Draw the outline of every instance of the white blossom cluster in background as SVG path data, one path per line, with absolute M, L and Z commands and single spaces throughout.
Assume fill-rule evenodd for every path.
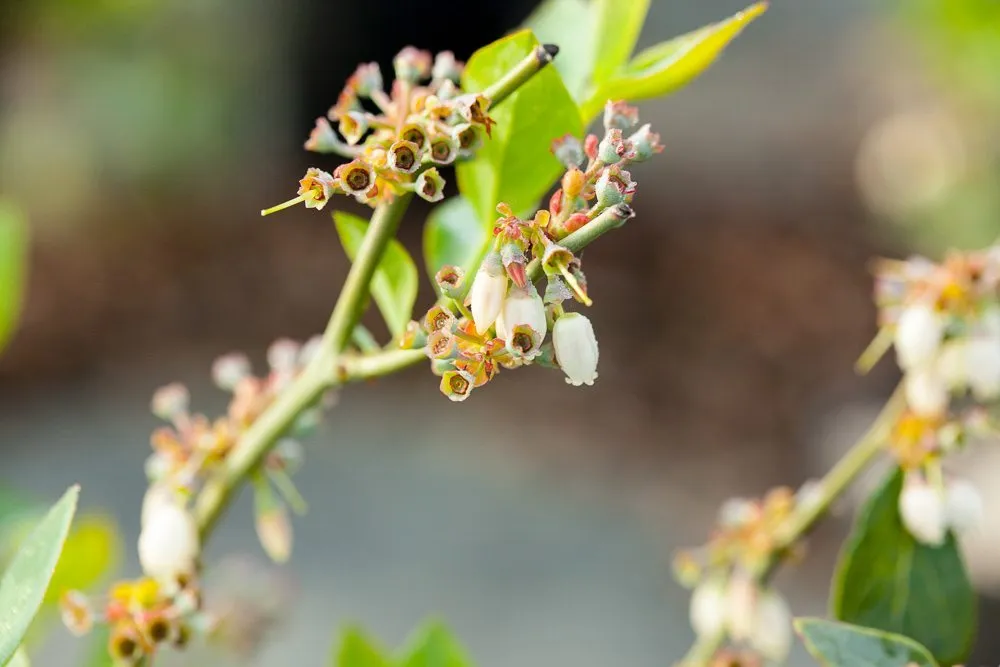
M 943 545 L 949 530 L 957 533 L 973 529 L 981 523 L 983 511 L 979 493 L 969 482 L 946 475 L 943 465 L 947 457 L 963 449 L 972 437 L 987 435 L 994 431 L 994 421 L 988 410 L 1000 396 L 1000 302 L 997 291 L 1000 281 L 1000 245 L 981 251 L 951 254 L 940 264 L 918 257 L 904 261 L 881 261 L 876 282 L 876 297 L 884 341 L 890 335 L 903 376 L 903 389 L 907 409 L 895 423 L 890 448 L 907 475 L 898 503 L 903 523 L 915 538 L 928 545 Z

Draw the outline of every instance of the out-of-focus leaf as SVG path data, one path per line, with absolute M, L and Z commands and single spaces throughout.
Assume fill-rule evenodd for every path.
M 552 64 L 561 75 L 567 89 L 578 102 L 582 101 L 591 81 L 595 58 L 595 32 L 596 18 L 595 3 L 587 0 L 547 0 L 538 7 L 525 22 L 524 26 L 532 31 L 541 42 L 557 44 L 560 49 L 559 55 Z M 649 0 L 637 0 L 638 5 Z
M 903 473 L 897 469 L 868 500 L 858 516 L 851 536 L 844 545 L 831 590 L 832 613 L 838 620 L 903 635 L 923 644 L 940 663 L 950 665 L 963 662 L 971 649 L 976 629 L 976 600 L 953 534 L 939 548 L 918 543 L 903 526 L 898 509 L 898 500 L 903 484 Z
M 107 517 L 98 515 L 81 516 L 74 524 L 64 545 L 62 553 L 45 597 L 45 603 L 56 603 L 66 590 L 89 590 L 118 565 L 122 551 L 121 539 L 115 523 Z
M 28 244 L 28 232 L 26 220 L 21 212 L 11 203 L 0 200 L 0 352 L 4 348 L 15 328 L 21 308 L 26 270 L 26 260 Z
M 489 228 L 480 222 L 471 204 L 464 197 L 453 197 L 435 207 L 428 216 L 424 229 L 423 238 L 424 253 L 427 271 L 433 281 L 436 273 L 442 266 L 450 265 L 462 268 L 468 276 L 474 271 L 486 242 L 490 237 Z
M 469 659 L 464 650 L 451 633 L 442 623 L 434 621 L 427 624 L 419 630 L 408 640 L 399 663 L 401 667 L 472 667 L 473 663 Z
M 597 85 L 609 79 L 624 65 L 631 55 L 643 26 L 651 0 L 595 0 L 597 34 L 595 50 L 596 58 L 593 70 L 592 79 Z
M 418 289 L 418 272 L 414 262 L 404 247 L 397 240 L 391 240 L 377 268 L 371 284 L 371 293 L 385 320 L 391 333 L 396 336 L 402 333 L 410 320 Z M 335 224 L 342 243 L 349 258 L 354 261 L 368 226 L 368 222 L 354 215 L 337 210 L 334 214 Z
M 730 42 L 742 31 L 744 27 L 764 12 L 768 6 L 766 2 L 759 2 L 729 18 L 659 44 L 642 51 L 625 67 L 600 84 L 582 107 L 581 113 L 584 119 L 589 119 L 599 113 L 607 99 L 625 99 L 633 102 L 668 94 L 687 84 L 711 65 Z
M 75 486 L 70 488 L 50 510 L 30 535 L 23 541 L 17 554 L 7 568 L 0 582 L 0 665 L 6 664 L 17 650 L 42 602 L 50 580 L 57 564 L 75 512 L 80 487 Z
M 515 211 L 531 209 L 551 186 L 562 170 L 562 166 L 550 152 L 551 141 L 566 134 L 581 135 L 582 127 L 577 106 L 557 71 L 547 66 L 501 104 L 488 112 L 496 120 L 491 139 L 487 139 L 473 160 L 461 163 L 456 167 L 459 190 L 471 203 L 481 223 L 489 224 L 496 218 L 495 207 L 501 201 L 508 203 Z M 463 74 L 464 90 L 481 90 L 493 83 L 533 51 L 539 42 L 528 29 L 505 37 L 475 52 L 469 60 Z
M 794 621 L 795 628 L 802 638 L 808 651 L 825 667 L 938 667 L 936 662 L 925 647 L 907 637 L 870 628 L 813 618 L 799 618 Z
M 381 648 L 359 627 L 349 627 L 342 632 L 342 638 L 339 648 L 336 652 L 331 663 L 332 667 L 391 667 L 391 661 L 384 654 Z

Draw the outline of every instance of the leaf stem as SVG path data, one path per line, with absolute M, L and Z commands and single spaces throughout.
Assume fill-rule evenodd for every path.
M 538 46 L 503 77 L 482 91 L 482 95 L 489 100 L 491 108 L 499 104 L 553 60 L 559 51 L 559 47 L 551 43 Z

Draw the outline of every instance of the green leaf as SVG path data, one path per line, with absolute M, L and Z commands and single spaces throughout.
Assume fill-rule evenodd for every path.
M 385 320 L 392 335 L 397 336 L 402 333 L 410 320 L 418 289 L 418 272 L 414 262 L 405 248 L 397 240 L 391 240 L 376 270 L 371 285 L 371 293 Z M 367 229 L 368 222 L 354 215 L 337 210 L 334 214 L 335 224 L 341 241 L 349 258 L 354 261 Z
M 976 599 L 954 538 L 951 534 L 943 546 L 935 548 L 918 543 L 903 526 L 898 512 L 898 499 L 903 483 L 903 473 L 897 469 L 867 501 L 841 554 L 831 593 L 832 614 L 839 620 L 904 635 L 924 644 L 940 663 L 950 665 L 962 662 L 971 649 L 976 629 Z
M 442 266 L 451 265 L 462 268 L 468 276 L 475 270 L 486 243 L 490 238 L 489 228 L 478 220 L 472 205 L 464 197 L 453 197 L 434 208 L 428 216 L 423 235 L 424 256 L 427 270 L 433 283 L 435 274 Z
M 551 141 L 566 134 L 581 135 L 582 129 L 578 109 L 556 70 L 546 66 L 508 99 L 489 112 L 497 122 L 491 139 L 487 139 L 473 160 L 461 163 L 456 167 L 459 190 L 472 204 L 481 223 L 490 225 L 496 217 L 495 208 L 500 201 L 508 203 L 515 211 L 532 210 L 562 171 L 562 166 L 550 152 Z M 533 51 L 539 42 L 530 31 L 524 30 L 501 39 L 479 50 L 469 59 L 463 74 L 463 87 L 467 90 L 480 90 L 486 88 Z
M 6 664 L 19 646 L 44 598 L 48 585 L 56 566 L 75 511 L 79 492 L 79 486 L 72 486 L 59 500 L 22 544 L 0 581 L 0 665 Z
M 864 627 L 814 618 L 799 618 L 794 620 L 794 626 L 802 638 L 809 653 L 825 667 L 938 667 L 928 650 L 908 637 Z
M 450 631 L 441 622 L 430 622 L 415 633 L 407 642 L 407 646 L 399 663 L 401 667 L 472 667 L 473 663 L 469 659 L 464 650 L 454 638 Z
M 62 594 L 68 590 L 87 590 L 96 584 L 119 563 L 122 551 L 121 539 L 114 521 L 107 517 L 98 515 L 80 517 L 72 528 L 64 545 L 62 553 L 45 597 L 45 604 L 57 603 Z
M 0 200 L 0 351 L 4 348 L 14 330 L 20 313 L 26 272 L 26 259 L 28 243 L 28 233 L 27 224 L 22 213 L 12 204 Z
M 646 18 L 651 0 L 630 0 L 626 2 L 619 0 L 595 0 L 597 34 L 595 51 L 597 57 L 593 70 L 593 81 L 598 84 L 609 79 L 620 70 L 632 53 Z
M 390 667 L 391 664 L 377 644 L 367 636 L 360 627 L 349 627 L 343 631 L 340 646 L 332 663 L 336 667 Z
M 759 2 L 725 20 L 679 36 L 640 52 L 627 66 L 597 86 L 595 92 L 582 107 L 581 115 L 586 121 L 599 113 L 607 99 L 626 99 L 632 102 L 668 94 L 682 87 L 699 75 L 713 63 L 727 45 L 741 32 L 744 27 L 764 12 L 768 6 L 766 2 Z
M 591 82 L 595 56 L 596 11 L 594 3 L 587 0 L 547 0 L 538 7 L 525 22 L 523 26 L 533 31 L 540 42 L 557 44 L 560 48 L 560 54 L 549 67 L 555 67 L 561 76 L 566 87 L 577 101 L 583 101 Z M 649 0 L 638 0 L 636 4 L 643 4 Z

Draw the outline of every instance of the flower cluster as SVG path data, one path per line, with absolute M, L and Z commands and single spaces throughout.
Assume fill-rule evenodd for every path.
M 784 486 L 773 490 L 761 500 L 731 499 L 722 506 L 715 530 L 709 542 L 698 550 L 682 552 L 676 559 L 675 568 L 679 581 L 693 589 L 690 606 L 690 621 L 697 635 L 707 637 L 723 637 L 747 649 L 747 655 L 740 664 L 754 664 L 746 661 L 755 656 L 779 663 L 787 657 L 792 641 L 791 615 L 786 601 L 769 586 L 759 584 L 752 574 L 764 568 L 777 551 L 787 551 L 780 541 L 779 532 L 796 508 L 811 501 L 811 487 L 805 486 L 797 493 Z M 801 544 L 791 546 L 792 556 L 801 557 Z
M 949 529 L 961 531 L 978 525 L 983 510 L 977 491 L 965 481 L 945 478 L 941 466 L 942 458 L 963 448 L 971 436 L 985 434 L 992 429 L 986 408 L 1000 397 L 1000 245 L 983 251 L 950 253 L 940 264 L 918 257 L 903 261 L 882 261 L 878 268 L 876 290 L 883 339 L 893 341 L 898 364 L 904 373 L 903 384 L 906 406 L 894 426 L 889 448 L 907 474 L 899 508 L 905 525 L 918 540 L 935 546 L 943 543 Z
M 647 124 L 625 139 L 622 132 L 637 124 L 637 111 L 619 102 L 609 102 L 604 116 L 605 136 L 600 140 L 593 134 L 582 144 L 570 135 L 554 142 L 553 151 L 567 167 L 561 186 L 550 199 L 548 210 L 540 210 L 530 219 L 521 219 L 504 202 L 496 207 L 500 216 L 493 229 L 493 243 L 468 287 L 461 268 L 444 266 L 435 277 L 442 297 L 420 322 L 412 322 L 403 346 L 424 348 L 435 373 L 441 377 L 441 391 L 453 401 L 465 400 L 474 388 L 484 385 L 503 368 L 510 369 L 533 363 L 561 367 L 570 385 L 591 385 L 597 377 L 598 346 L 590 320 L 582 314 L 564 311 L 563 301 L 571 298 L 591 306 L 580 259 L 560 241 L 606 213 L 628 218 L 635 184 L 622 166 L 646 159 L 663 149 Z M 540 294 L 533 281 L 543 272 L 547 280 L 544 294 Z M 585 170 L 578 168 L 587 159 Z
M 188 505 L 205 481 L 220 469 L 239 439 L 284 388 L 294 380 L 318 353 L 320 341 L 317 337 L 302 345 L 286 339 L 276 341 L 268 350 L 269 373 L 263 377 L 253 377 L 249 360 L 244 355 L 232 354 L 219 358 L 212 368 L 215 384 L 233 395 L 226 414 L 214 421 L 189 411 L 189 393 L 183 385 L 171 384 L 155 392 L 151 411 L 171 424 L 153 432 L 151 439 L 153 451 L 145 466 L 150 485 L 143 502 L 138 554 L 145 578 L 116 583 L 102 603 L 93 606 L 80 592 L 70 591 L 62 600 L 64 622 L 76 634 L 85 634 L 97 621 L 111 625 L 110 654 L 121 664 L 136 664 L 166 645 L 183 646 L 193 631 L 204 634 L 213 628 L 214 620 L 201 610 L 202 594 L 199 579 L 201 547 L 199 527 Z M 290 478 L 302 459 L 301 448 L 294 439 L 279 440 L 252 478 L 257 501 L 257 530 L 265 550 L 275 561 L 287 560 L 291 550 L 291 531 L 284 503 L 301 512 L 305 504 Z M 302 430 L 312 427 L 318 420 L 322 402 L 301 414 L 295 428 Z
M 161 649 L 168 646 L 183 647 L 193 635 L 204 636 L 212 630 L 215 619 L 202 610 L 201 598 L 197 587 L 183 583 L 167 587 L 152 578 L 143 578 L 138 580 L 117 582 L 111 589 L 106 598 L 96 604 L 76 591 L 69 591 L 60 599 L 63 622 L 74 634 L 81 636 L 90 631 L 96 622 L 109 626 L 108 652 L 116 665 L 136 665 L 153 656 Z
M 431 202 L 442 200 L 444 181 L 436 169 L 473 154 L 491 132 L 494 121 L 486 114 L 491 101 L 479 94 L 462 92 L 458 86 L 463 67 L 449 51 L 442 52 L 433 58 L 429 52 L 407 47 L 394 58 L 395 78 L 388 94 L 384 91 L 382 75 L 377 63 L 361 64 L 348 80 L 336 103 L 325 117 L 319 118 L 304 148 L 321 153 L 335 153 L 352 159 L 336 168 L 332 174 L 317 168 L 310 168 L 301 180 L 297 197 L 264 211 L 263 215 L 300 203 L 309 208 L 322 209 L 334 194 L 347 195 L 371 206 L 405 192 L 413 192 Z M 368 101 L 375 112 L 366 110 L 362 101 Z M 336 132 L 331 121 L 337 124 Z

